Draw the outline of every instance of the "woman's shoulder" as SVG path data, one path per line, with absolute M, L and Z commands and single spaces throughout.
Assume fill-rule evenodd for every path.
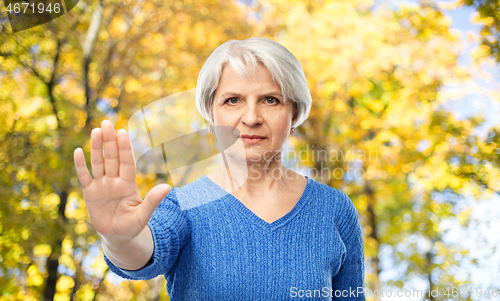
M 313 182 L 314 188 L 314 193 L 319 196 L 323 196 L 324 198 L 329 200 L 335 202 L 336 204 L 345 205 L 345 203 L 353 203 L 350 199 L 345 193 L 338 189 L 323 183 L 315 180 L 311 178 L 310 180 Z
M 314 186 L 314 190 L 313 194 L 322 202 L 323 202 L 322 206 L 326 206 L 335 211 L 336 218 L 340 218 L 346 214 L 351 214 L 356 213 L 357 215 L 357 210 L 354 205 L 351 199 L 345 193 L 338 189 L 317 181 L 312 179 Z
M 181 187 L 173 187 L 170 194 L 172 201 L 178 205 L 182 210 L 186 210 L 206 204 L 213 201 L 221 199 L 226 193 L 210 185 L 210 180 L 204 175 L 192 182 L 185 185 Z
M 340 190 L 314 180 L 317 192 L 317 199 L 322 207 L 321 212 L 328 214 L 333 214 L 336 227 L 341 237 L 344 241 L 350 237 L 353 232 L 359 225 L 358 212 L 352 201 L 345 193 Z

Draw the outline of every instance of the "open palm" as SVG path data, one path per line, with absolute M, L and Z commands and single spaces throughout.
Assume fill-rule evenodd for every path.
M 79 148 L 75 150 L 74 155 L 75 165 L 79 179 L 83 189 L 83 196 L 86 203 L 90 219 L 96 231 L 107 238 L 121 240 L 129 240 L 137 236 L 146 226 L 154 211 L 166 195 L 172 190 L 168 184 L 161 184 L 153 188 L 143 201 L 140 196 L 136 181 L 136 168 L 129 136 L 127 132 L 122 129 L 115 133 L 113 125 L 108 119 L 101 123 L 101 128 L 95 128 L 91 135 L 91 163 L 94 179 L 92 179 L 86 165 L 83 150 Z M 103 144 L 105 157 L 102 150 Z

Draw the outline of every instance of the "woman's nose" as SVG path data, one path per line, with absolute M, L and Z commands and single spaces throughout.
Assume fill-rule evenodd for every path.
M 258 106 L 253 104 L 248 106 L 244 109 L 244 110 L 242 119 L 243 123 L 250 127 L 257 125 L 262 123 L 262 113 Z

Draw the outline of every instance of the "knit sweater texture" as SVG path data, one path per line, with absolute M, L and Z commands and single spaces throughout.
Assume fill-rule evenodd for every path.
M 163 274 L 167 281 L 167 291 L 172 301 L 191 300 L 330 300 L 334 299 L 351 300 L 365 300 L 364 289 L 364 259 L 362 235 L 357 211 L 349 197 L 342 192 L 308 177 L 305 190 L 292 210 L 271 224 L 260 218 L 237 199 L 204 175 L 193 182 L 181 188 L 174 187 L 153 214 L 148 224 L 152 232 L 154 243 L 154 251 L 151 262 L 140 270 L 131 271 L 116 267 L 104 254 L 104 258 L 111 271 L 124 278 L 133 280 L 150 279 Z

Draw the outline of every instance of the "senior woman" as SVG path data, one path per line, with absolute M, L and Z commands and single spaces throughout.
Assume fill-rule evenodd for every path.
M 244 146 L 244 152 L 226 149 L 224 163 L 210 173 L 181 188 L 161 184 L 152 189 L 142 201 L 135 181 L 135 165 L 128 133 L 122 129 L 115 133 L 112 123 L 104 120 L 101 127 L 93 130 L 91 136 L 91 161 L 94 179 L 90 177 L 81 148 L 75 151 L 75 164 L 82 187 L 90 218 L 101 239 L 106 263 L 114 273 L 128 279 L 149 279 L 164 274 L 167 281 L 167 289 L 171 300 L 288 300 L 302 297 L 323 300 L 338 298 L 349 300 L 365 300 L 363 285 L 364 273 L 364 258 L 362 236 L 356 209 L 349 198 L 342 192 L 285 168 L 281 162 L 282 148 L 288 136 L 307 118 L 312 103 L 303 70 L 297 59 L 282 45 L 266 38 L 251 38 L 242 41 L 232 40 L 220 45 L 207 60 L 199 75 L 196 91 L 197 108 L 209 123 L 210 131 L 220 138 L 222 128 L 234 128 Z M 181 211 L 178 196 L 201 201 L 202 205 Z M 103 143 L 106 156 L 101 153 Z

